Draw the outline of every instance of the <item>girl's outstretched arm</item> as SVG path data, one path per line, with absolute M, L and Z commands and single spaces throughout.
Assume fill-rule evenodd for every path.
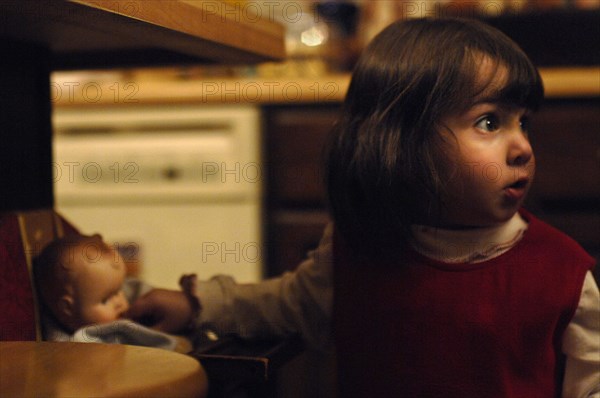
M 189 297 L 182 291 L 156 289 L 141 297 L 132 304 L 127 315 L 134 320 L 162 331 L 173 333 L 181 332 L 191 325 L 199 329 L 207 327 L 220 334 L 233 334 L 246 338 L 258 338 L 279 337 L 295 334 L 301 335 L 306 344 L 314 348 L 325 348 L 330 342 L 330 320 L 333 295 L 332 256 L 332 245 L 333 225 L 329 225 L 325 231 L 318 248 L 310 252 L 307 259 L 301 263 L 295 271 L 285 273 L 278 277 L 252 284 L 238 284 L 231 276 L 219 275 L 207 281 L 196 281 L 192 292 L 201 305 L 197 314 Z
M 219 333 L 230 333 L 249 338 L 283 336 L 298 333 L 309 346 L 324 348 L 330 341 L 330 322 L 333 295 L 332 254 L 332 245 L 333 225 L 329 224 L 317 249 L 310 252 L 307 259 L 301 263 L 295 271 L 255 284 L 238 284 L 229 276 L 219 275 L 206 282 L 199 281 L 195 293 L 202 306 L 197 322 L 197 327 L 210 326 Z

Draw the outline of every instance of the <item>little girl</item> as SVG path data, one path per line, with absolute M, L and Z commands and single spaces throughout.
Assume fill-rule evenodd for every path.
M 593 353 L 598 367 L 598 340 L 593 352 L 566 327 L 587 310 L 576 312 L 587 276 L 586 289 L 598 291 L 588 273 L 595 261 L 569 238 L 520 209 L 535 172 L 535 158 L 528 137 L 528 118 L 544 96 L 539 74 L 523 52 L 509 38 L 482 23 L 453 20 L 415 20 L 391 25 L 375 39 L 357 65 L 329 156 L 329 193 L 336 230 L 334 237 L 334 328 L 343 396 L 470 397 L 553 397 L 560 394 L 564 380 L 565 396 L 575 396 L 583 366 L 568 363 L 565 375 L 563 354 L 581 350 L 583 356 Z M 590 384 L 598 383 L 598 368 L 594 369 Z M 597 315 L 598 301 L 589 302 Z M 587 326 L 598 330 L 598 324 L 581 322 Z
M 188 300 L 182 292 L 155 290 L 132 305 L 130 313 L 136 318 L 152 314 L 162 329 L 173 331 L 186 325 L 192 317 L 198 327 L 210 324 L 221 332 L 234 332 L 246 337 L 300 333 L 309 345 L 325 347 L 333 341 L 337 357 L 339 397 L 600 397 L 600 296 L 590 271 L 595 262 L 575 242 L 520 208 L 534 177 L 535 159 L 528 137 L 528 118 L 542 100 L 543 88 L 539 74 L 524 53 L 502 33 L 482 23 L 457 19 L 420 19 L 394 23 L 378 35 L 366 49 L 356 66 L 339 121 L 334 129 L 329 150 L 327 180 L 333 223 L 327 228 L 319 248 L 293 273 L 252 285 L 238 285 L 230 278 L 221 275 L 192 289 L 202 304 L 202 312 L 168 310 L 170 304 Z

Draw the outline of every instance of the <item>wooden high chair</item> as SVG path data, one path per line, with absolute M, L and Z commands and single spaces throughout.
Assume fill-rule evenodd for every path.
M 0 302 L 2 306 L 0 313 L 0 341 L 41 341 L 41 335 L 36 293 L 34 287 L 32 271 L 32 260 L 53 240 L 67 235 L 79 233 L 76 229 L 52 209 L 40 209 L 27 211 L 9 212 L 0 214 Z
M 9 212 L 0 214 L 0 335 L 0 396 L 100 396 L 111 397 L 122 396 L 205 397 L 207 393 L 207 378 L 204 370 L 198 361 L 189 356 L 154 348 L 111 344 L 96 344 L 42 341 L 40 319 L 32 271 L 32 262 L 52 240 L 80 232 L 50 208 L 30 211 Z

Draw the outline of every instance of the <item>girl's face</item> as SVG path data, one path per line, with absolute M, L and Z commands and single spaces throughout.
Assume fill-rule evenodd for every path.
M 447 153 L 450 164 L 448 166 L 447 192 L 444 196 L 441 219 L 442 227 L 455 228 L 490 226 L 509 220 L 521 206 L 532 182 L 535 169 L 535 161 L 533 151 L 528 138 L 527 126 L 528 110 L 494 101 L 493 96 L 488 96 L 484 93 L 479 100 L 466 110 L 446 117 L 440 121 L 442 132 L 449 146 Z M 507 71 L 501 67 L 497 69 L 489 62 L 482 62 L 481 77 L 485 78 L 495 73 L 488 88 L 501 87 Z M 495 90 L 486 90 L 491 95 Z

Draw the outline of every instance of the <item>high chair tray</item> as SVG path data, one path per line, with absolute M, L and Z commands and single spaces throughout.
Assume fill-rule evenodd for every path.
M 49 342 L 13 341 L 0 343 L 0 397 L 92 397 L 153 396 L 181 398 L 186 397 L 194 398 L 205 397 L 208 382 L 205 373 L 199 363 L 188 356 L 156 348 L 111 344 L 58 342 Z
M 201 362 L 211 382 L 223 383 L 227 384 L 231 383 L 239 385 L 267 383 L 273 378 L 274 372 L 301 352 L 303 348 L 301 340 L 296 336 L 281 340 L 246 340 L 236 337 L 224 337 L 212 342 L 206 342 L 197 347 L 190 355 Z

